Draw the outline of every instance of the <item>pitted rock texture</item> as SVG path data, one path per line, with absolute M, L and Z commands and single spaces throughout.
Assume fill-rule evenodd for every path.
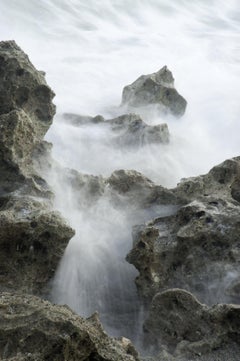
M 39 173 L 39 167 L 42 160 L 47 161 L 51 145 L 42 139 L 51 124 L 55 109 L 52 100 L 54 93 L 47 85 L 43 73 L 36 70 L 29 60 L 26 54 L 18 47 L 14 41 L 0 42 L 0 171 L 1 175 L 0 182 L 0 291 L 12 290 L 38 294 L 44 291 L 55 270 L 67 244 L 74 232 L 62 218 L 60 214 L 52 209 L 52 202 L 53 194 L 48 184 Z
M 75 314 L 66 306 L 57 306 L 33 296 L 4 293 L 0 293 L 0 356 L 1 360 L 22 360 L 41 361 L 45 360 L 60 361 L 139 361 L 137 353 L 129 340 L 117 340 L 109 337 L 104 331 L 96 313 L 86 320 Z
M 22 109 L 31 119 L 34 131 L 40 136 L 43 137 L 51 124 L 53 116 L 55 113 L 55 106 L 52 102 L 54 95 L 53 91 L 47 85 L 44 77 L 44 73 L 36 70 L 29 60 L 28 56 L 20 49 L 14 41 L 4 41 L 0 43 L 0 115 L 9 113 L 13 110 L 17 110 Z
M 59 213 L 50 210 L 48 204 L 42 202 L 34 198 L 9 196 L 4 198 L 0 198 L 0 291 L 6 291 L 17 290 L 28 293 L 39 294 L 43 292 L 47 292 L 47 285 L 49 281 L 53 276 L 61 257 L 70 238 L 74 236 L 74 231 L 66 224 Z
M 131 84 L 124 87 L 122 95 L 122 105 L 127 105 L 134 108 L 148 105 L 155 104 L 160 106 L 159 110 L 163 112 L 169 112 L 173 115 L 178 117 L 183 115 L 185 111 L 187 103 L 185 99 L 180 95 L 174 87 L 174 79 L 171 73 L 166 66 L 165 66 L 158 71 L 158 72 L 147 75 L 142 75 L 135 81 Z
M 33 165 L 33 161 L 44 142 L 43 138 L 52 123 L 52 119 L 55 113 L 55 107 L 52 101 L 54 94 L 51 89 L 47 86 L 43 72 L 37 71 L 31 63 L 28 57 L 17 45 L 14 41 L 8 41 L 4 42 L 0 42 L 0 164 L 1 170 L 0 189 L 0 193 L 14 191 L 24 184 L 25 192 L 34 195 L 40 195 L 44 196 L 47 187 L 43 180 L 38 183 L 37 187 L 33 179 L 37 172 Z M 42 181 L 44 185 L 42 190 L 40 184 Z M 49 198 L 49 192 L 45 195 Z M 29 185 L 26 192 L 27 183 Z M 42 178 L 38 175 L 38 179 Z
M 165 217 L 159 217 L 148 223 L 135 228 L 133 248 L 126 259 L 139 270 L 139 275 L 136 281 L 140 295 L 148 304 L 155 294 L 168 288 L 178 287 L 186 289 L 197 295 L 201 301 L 206 303 L 225 302 L 240 302 L 240 294 L 237 295 L 237 286 L 233 292 L 229 291 L 234 284 L 236 284 L 240 268 L 240 255 L 239 251 L 240 243 L 239 235 L 240 229 L 239 213 L 240 209 L 240 204 L 232 195 L 232 186 L 239 176 L 239 157 L 226 161 L 212 169 L 207 175 L 191 178 L 180 183 L 177 188 L 172 190 L 173 194 L 177 195 L 181 201 L 185 200 L 186 205 L 181 205 L 175 214 Z M 230 294 L 234 294 L 233 299 Z
M 239 306 L 230 305 L 240 303 L 239 275 L 240 271 L 240 223 L 239 219 L 240 205 L 238 198 L 240 173 L 240 157 L 227 160 L 212 168 L 208 174 L 183 180 L 175 189 L 170 190 L 181 201 L 175 213 L 169 216 L 155 218 L 150 222 L 134 227 L 133 238 L 133 247 L 126 259 L 140 271 L 136 283 L 139 294 L 142 299 L 149 314 L 144 326 L 146 334 L 146 348 L 150 345 L 154 338 L 156 350 L 162 350 L 155 360 L 167 360 L 188 361 L 197 359 L 203 361 L 213 361 L 238 360 L 240 353 L 240 338 L 237 330 L 239 318 Z
M 180 289 L 169 289 L 169 290 L 156 294 L 153 299 L 149 312 L 148 318 L 145 322 L 144 326 L 147 337 L 161 347 L 165 347 L 168 352 L 175 356 L 172 360 L 214 360 L 223 361 L 228 360 L 223 356 L 228 354 L 229 360 L 237 360 L 240 355 L 240 305 L 234 305 L 218 304 L 212 307 L 202 304 L 190 293 Z

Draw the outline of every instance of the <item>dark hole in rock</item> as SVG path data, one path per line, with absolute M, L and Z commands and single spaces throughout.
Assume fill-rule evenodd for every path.
M 44 121 L 50 121 L 51 119 L 51 115 L 47 112 L 43 110 L 37 108 L 35 111 L 35 115 L 37 116 L 39 120 Z
M 51 89 L 44 85 L 41 85 L 34 89 L 33 95 L 42 103 L 48 103 L 51 99 Z
M 144 242 L 142 241 L 140 241 L 137 246 L 139 248 L 145 248 L 146 246 Z
M 41 243 L 38 241 L 34 241 L 33 245 L 34 251 L 45 253 L 47 253 L 46 251 L 46 247 Z
M 29 89 L 25 87 L 21 87 L 17 89 L 16 93 L 15 97 L 16 95 L 16 102 L 17 106 L 21 107 L 22 106 L 28 101 L 29 95 Z
M 4 209 L 5 208 L 7 204 L 9 199 L 5 197 L 0 197 L 0 210 Z
M 51 236 L 50 232 L 46 231 L 41 234 L 41 238 L 46 239 L 44 240 L 48 240 L 52 237 Z
M 212 201 L 208 203 L 209 205 L 218 206 L 219 203 L 216 201 Z
M 24 75 L 25 72 L 24 69 L 20 69 L 22 68 L 16 70 L 16 74 L 17 76 L 21 76 Z
M 200 211 L 196 213 L 196 217 L 199 218 L 200 218 L 205 215 L 205 211 Z
M 37 223 L 36 221 L 32 221 L 30 224 L 32 228 L 36 228 L 38 224 Z

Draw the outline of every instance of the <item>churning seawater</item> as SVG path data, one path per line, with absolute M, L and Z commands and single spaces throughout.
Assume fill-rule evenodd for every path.
M 239 0 L 87 0 L 0 0 L 0 28 L 1 40 L 14 39 L 28 55 L 37 68 L 46 71 L 46 80 L 56 93 L 57 114 L 53 125 L 46 136 L 53 144 L 53 157 L 64 166 L 74 168 L 83 173 L 108 176 L 116 169 L 136 169 L 163 186 L 174 186 L 181 178 L 206 172 L 214 165 L 230 157 L 239 155 L 240 113 L 239 95 L 240 91 L 240 11 Z M 170 210 L 160 209 L 134 213 L 127 210 L 114 208 L 107 195 L 91 207 L 79 207 L 70 186 L 60 182 L 57 174 L 51 174 L 50 181 L 56 193 L 56 206 L 76 230 L 76 235 L 67 248 L 55 280 L 53 294 L 55 301 L 68 304 L 81 314 L 87 315 L 96 310 L 100 311 L 107 328 L 114 334 L 134 332 L 139 314 L 139 306 L 133 280 L 137 272 L 123 260 L 131 245 L 131 226 L 148 219 L 155 212 L 164 214 Z M 171 136 L 170 145 L 150 145 L 134 151 L 123 149 L 113 149 L 108 140 L 109 135 L 97 126 L 76 128 L 64 122 L 61 115 L 65 112 L 93 115 L 100 114 L 109 118 L 120 114 L 121 89 L 139 76 L 157 71 L 164 65 L 168 66 L 175 78 L 175 86 L 188 102 L 186 114 L 180 119 L 159 117 L 155 114 L 145 114 L 145 119 L 150 125 L 167 121 Z M 136 324 L 128 331 L 127 319 Z

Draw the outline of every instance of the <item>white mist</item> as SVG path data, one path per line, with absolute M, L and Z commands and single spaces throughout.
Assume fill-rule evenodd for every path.
M 180 0 L 87 0 L 7 0 L 0 0 L 0 27 L 2 40 L 14 39 L 29 56 L 34 65 L 47 72 L 47 81 L 56 93 L 57 117 L 46 138 L 53 143 L 53 156 L 62 165 L 87 173 L 108 176 L 116 169 L 136 169 L 160 184 L 172 187 L 182 178 L 206 172 L 214 165 L 230 157 L 239 155 L 240 111 L 239 95 L 240 15 L 238 0 L 198 0 L 194 1 Z M 56 206 L 76 230 L 76 235 L 67 248 L 54 283 L 54 296 L 56 301 L 68 304 L 80 313 L 87 315 L 96 310 L 102 312 L 104 321 L 113 334 L 130 332 L 124 318 L 129 312 L 137 318 L 138 306 L 133 280 L 137 272 L 123 260 L 131 245 L 131 225 L 147 220 L 150 214 L 114 208 L 107 193 L 95 204 L 88 208 L 79 206 L 69 184 L 62 184 L 56 173 L 50 175 L 49 180 L 56 193 Z M 158 70 L 166 64 L 174 74 L 176 88 L 188 101 L 187 113 L 180 119 L 164 118 L 152 113 L 143 113 L 144 118 L 150 125 L 167 121 L 171 135 L 170 145 L 150 145 L 137 149 L 117 149 L 111 141 L 111 132 L 97 125 L 77 128 L 64 122 L 61 114 L 65 112 L 94 115 L 100 114 L 108 118 L 121 114 L 120 104 L 122 88 L 136 79 L 139 75 L 151 73 Z M 124 319 L 114 321 L 117 314 Z

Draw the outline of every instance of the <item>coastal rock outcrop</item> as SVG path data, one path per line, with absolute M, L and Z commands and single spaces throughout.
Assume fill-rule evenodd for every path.
M 139 147 L 143 146 L 147 144 L 168 144 L 170 137 L 168 127 L 166 123 L 152 126 L 145 123 L 139 115 L 133 113 L 125 114 L 115 118 L 105 120 L 102 116 L 99 115 L 95 117 L 85 116 L 74 114 L 68 113 L 64 114 L 64 118 L 71 124 L 75 126 L 90 126 L 97 125 L 100 127 L 108 127 L 111 132 L 108 141 L 110 141 L 112 145 L 120 147 Z
M 208 174 L 183 180 L 175 189 L 170 190 L 181 202 L 175 213 L 168 216 L 156 218 L 146 224 L 135 226 L 133 232 L 133 247 L 126 259 L 137 268 L 139 272 L 136 282 L 139 294 L 149 314 L 144 326 L 146 333 L 146 343 L 150 344 L 154 337 L 158 337 L 158 346 L 163 342 L 166 347 L 170 360 L 192 360 L 196 356 L 203 355 L 198 360 L 212 360 L 213 353 L 219 361 L 223 361 L 231 347 L 236 350 L 235 354 L 239 356 L 239 337 L 234 330 L 234 321 L 238 322 L 239 306 L 233 306 L 229 304 L 240 304 L 239 274 L 240 270 L 240 242 L 239 238 L 240 228 L 239 216 L 240 210 L 240 204 L 238 199 L 239 183 L 240 157 L 227 160 L 212 168 Z M 189 351 L 192 358 L 184 358 Z M 209 305 L 222 304 L 217 306 L 207 306 L 200 303 Z M 236 319 L 231 321 L 232 313 Z
M 174 360 L 227 360 L 237 360 L 240 356 L 240 345 L 239 341 L 240 325 L 240 305 L 234 305 L 219 304 L 209 307 L 201 303 L 190 293 L 181 289 L 170 289 L 157 294 L 153 298 L 148 317 L 144 324 L 144 328 L 148 338 L 160 346 L 165 347 L 167 351 L 174 355 Z
M 15 290 L 38 294 L 42 292 L 53 275 L 59 261 L 70 238 L 74 235 L 74 231 L 68 226 L 59 213 L 52 210 L 52 202 L 53 194 L 45 179 L 38 173 L 37 164 L 43 158 L 52 146 L 42 139 L 51 124 L 55 109 L 52 100 L 54 93 L 47 85 L 44 77 L 44 73 L 36 70 L 29 60 L 26 54 L 12 41 L 0 42 L 0 170 L 1 174 L 0 181 L 0 274 L 0 291 Z
M 187 103 L 185 99 L 180 95 L 174 87 L 174 79 L 172 73 L 168 69 L 166 65 L 157 72 L 147 75 L 142 75 L 135 81 L 131 84 L 124 87 L 122 95 L 122 105 L 126 105 L 135 108 L 149 105 L 153 104 L 157 105 L 161 112 L 168 112 L 173 115 L 178 117 L 183 115 L 185 111 Z
M 160 205 L 166 205 L 175 206 L 181 204 L 184 200 L 170 190 L 156 184 L 139 172 L 132 170 L 117 170 L 112 173 L 110 177 L 106 179 L 106 183 L 113 192 L 112 197 L 124 196 L 125 200 L 132 206 L 136 205 L 138 207 L 145 208 L 149 208 L 153 206 Z
M 42 360 L 61 361 L 72 361 L 76 360 L 87 361 L 139 361 L 138 355 L 136 351 L 129 340 L 124 339 L 120 340 L 110 338 L 103 330 L 97 314 L 94 314 L 86 320 L 75 314 L 66 306 L 58 306 L 34 296 L 5 293 L 0 293 L 0 356 L 1 360 L 21 360 L 38 361 Z
M 240 301 L 240 295 L 236 295 L 237 287 L 234 292 L 235 296 L 231 298 L 229 291 L 232 283 L 236 283 L 237 274 L 240 270 L 239 238 L 240 226 L 239 219 L 240 203 L 233 197 L 232 184 L 236 184 L 239 174 L 240 159 L 238 157 L 226 161 L 215 167 L 206 175 L 184 180 L 174 189 L 170 190 L 186 205 L 181 205 L 174 214 L 167 217 L 159 217 L 146 224 L 135 227 L 133 248 L 127 256 L 127 260 L 134 265 L 140 272 L 136 282 L 141 296 L 148 304 L 156 293 L 168 288 L 179 287 L 194 292 L 201 301 L 207 303 Z

